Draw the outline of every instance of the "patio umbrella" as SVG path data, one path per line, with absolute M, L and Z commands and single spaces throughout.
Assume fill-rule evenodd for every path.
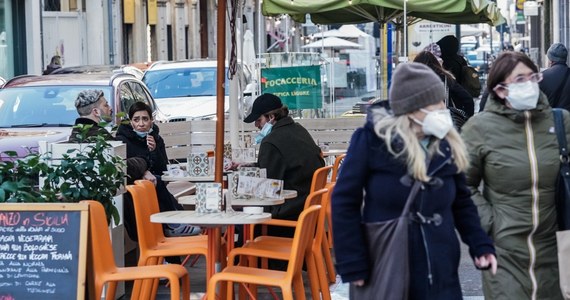
M 403 0 L 322 0 L 318 1 L 310 0 L 264 0 L 262 6 L 262 14 L 269 15 L 289 14 L 295 21 L 304 23 L 306 14 L 310 14 L 312 22 L 322 24 L 349 24 L 369 22 L 385 23 L 403 15 Z M 495 4 L 485 0 L 409 0 L 406 2 L 407 8 L 407 16 L 416 17 L 444 23 L 486 23 L 497 25 L 504 21 L 501 16 Z
M 321 40 L 316 41 L 303 46 L 301 47 L 305 49 L 314 48 L 329 48 L 335 49 L 358 48 L 362 48 L 362 45 L 352 42 L 340 38 L 334 37 L 328 37 Z
M 363 36 L 368 36 L 368 34 L 364 32 L 359 29 L 354 25 L 350 24 L 344 24 L 346 25 L 342 25 L 339 29 L 334 29 L 330 30 L 320 33 L 316 33 L 310 36 L 320 38 L 328 37 L 349 38 L 357 38 Z

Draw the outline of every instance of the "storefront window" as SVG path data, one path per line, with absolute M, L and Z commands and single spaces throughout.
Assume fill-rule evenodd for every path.
M 0 77 L 7 79 L 14 77 L 14 69 L 13 60 L 14 62 L 13 44 L 14 42 L 13 35 L 11 7 L 11 0 L 0 0 Z

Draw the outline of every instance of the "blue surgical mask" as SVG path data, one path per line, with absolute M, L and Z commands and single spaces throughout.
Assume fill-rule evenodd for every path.
M 134 129 L 133 130 L 139 137 L 144 138 L 153 131 L 152 127 L 148 132 L 138 131 Z
M 260 144 L 264 137 L 266 137 L 271 131 L 273 126 L 274 125 L 269 122 L 267 122 L 263 127 L 260 132 L 255 138 L 255 142 L 256 144 Z

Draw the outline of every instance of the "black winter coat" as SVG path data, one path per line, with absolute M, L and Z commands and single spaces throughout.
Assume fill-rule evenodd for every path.
M 98 123 L 88 118 L 80 117 L 75 120 L 75 125 L 92 125 L 92 127 L 87 131 L 86 136 L 82 137 L 80 136 L 81 130 L 74 127 L 71 132 L 68 142 L 75 143 L 86 142 L 85 139 L 99 135 L 103 136 L 106 140 L 111 141 L 116 139 L 106 129 L 98 125 Z
M 294 122 L 291 117 L 286 117 L 277 121 L 272 128 L 272 130 L 262 141 L 260 145 L 258 159 L 258 167 L 267 169 L 267 177 L 273 179 L 280 179 L 284 181 L 284 189 L 297 190 L 298 198 L 286 200 L 284 204 L 272 207 L 271 213 L 273 218 L 296 220 L 303 209 L 305 200 L 309 193 L 313 174 L 316 169 L 324 166 L 324 161 L 321 156 L 321 149 L 316 144 L 311 136 L 305 128 L 299 124 Z
M 164 140 L 159 136 L 159 129 L 157 125 L 153 123 L 153 130 L 150 134 L 154 137 L 156 144 L 154 151 L 149 151 L 146 140 L 146 137 L 141 138 L 134 132 L 132 126 L 129 124 L 121 124 L 118 129 L 116 135 L 117 139 L 123 141 L 127 146 L 127 158 L 136 157 L 140 157 L 145 159 L 149 167 L 149 170 L 152 174 L 160 176 L 167 170 L 168 158 L 166 153 Z
M 446 81 L 449 89 L 449 94 L 450 100 L 454 103 L 449 103 L 449 107 L 455 105 L 455 107 L 462 110 L 466 113 L 468 117 L 474 116 L 474 104 L 473 97 L 455 80 L 450 81 Z
M 555 108 L 562 108 L 570 111 L 570 71 L 568 67 L 565 63 L 557 63 L 544 71 L 543 72 L 543 80 L 539 84 L 540 88 L 546 95 L 551 106 Z
M 450 147 L 445 139 L 440 144 L 439 153 L 432 159 L 428 169 L 428 175 L 440 179 L 442 183 L 437 185 L 423 184 L 410 211 L 419 212 L 424 216 L 431 217 L 438 213 L 443 221 L 439 225 L 411 222 L 409 229 L 410 286 L 409 299 L 463 299 L 458 274 L 460 250 L 457 230 L 463 242 L 467 244 L 472 257 L 478 257 L 487 253 L 495 253 L 492 242 L 481 227 L 477 210 L 471 198 L 464 174 L 457 174 L 457 167 L 452 162 Z M 371 271 L 371 267 L 362 223 L 385 221 L 399 217 L 411 188 L 400 181 L 408 172 L 405 161 L 392 155 L 384 143 L 373 131 L 373 125 L 370 120 L 363 128 L 357 129 L 353 136 L 333 193 L 332 203 L 333 232 L 337 270 L 344 283 L 362 279 L 367 280 Z

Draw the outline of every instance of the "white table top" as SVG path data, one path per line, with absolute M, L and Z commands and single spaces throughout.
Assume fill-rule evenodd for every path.
M 183 210 L 181 211 L 172 211 L 162 212 L 151 215 L 151 222 L 156 223 L 168 223 L 191 224 L 201 226 L 239 225 L 246 224 L 258 224 L 267 221 L 271 219 L 271 213 L 249 214 L 241 212 L 237 212 L 227 213 L 223 212 L 219 213 L 200 213 L 188 210 Z
M 348 151 L 345 149 L 330 149 L 326 151 L 323 151 L 323 156 L 327 157 L 330 156 L 338 156 L 346 153 Z
M 286 200 L 282 199 L 258 198 L 254 198 L 250 199 L 231 199 L 231 206 L 269 206 L 283 204 Z M 178 198 L 178 203 L 186 205 L 195 205 L 196 195 L 190 195 L 188 196 L 183 196 Z
M 164 181 L 179 181 L 200 182 L 212 182 L 215 180 L 214 175 L 204 176 L 170 176 L 164 175 L 160 178 Z

